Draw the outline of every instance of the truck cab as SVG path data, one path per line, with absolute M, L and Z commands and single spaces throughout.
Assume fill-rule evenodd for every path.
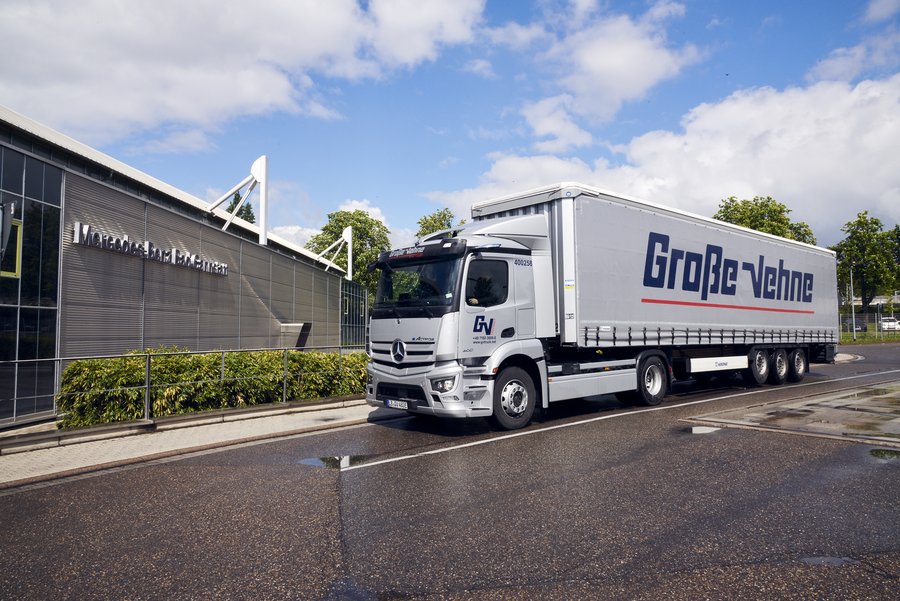
M 414 413 L 451 417 L 494 417 L 504 429 L 529 422 L 539 398 L 540 368 L 544 352 L 537 335 L 536 301 L 552 304 L 552 296 L 535 294 L 535 262 L 549 268 L 546 221 L 542 216 L 515 219 L 511 227 L 497 229 L 496 224 L 474 225 L 462 230 L 440 232 L 422 239 L 412 246 L 383 253 L 370 268 L 381 271 L 370 323 L 370 364 L 368 370 L 367 400 L 370 404 L 401 409 Z M 499 382 L 505 387 L 496 408 L 494 387 Z M 503 231 L 516 232 L 515 236 L 506 236 Z M 544 286 L 550 287 L 549 272 Z

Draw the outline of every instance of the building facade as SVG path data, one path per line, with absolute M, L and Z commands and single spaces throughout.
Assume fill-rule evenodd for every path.
M 0 274 L 0 424 L 52 414 L 63 358 L 112 355 L 143 348 L 174 345 L 192 350 L 330 347 L 364 345 L 366 296 L 361 286 L 345 279 L 340 268 L 285 240 L 270 235 L 263 246 L 255 225 L 238 220 L 222 231 L 228 214 L 218 209 L 209 212 L 204 202 L 13 112 L 0 108 L 0 191 L 8 234 Z

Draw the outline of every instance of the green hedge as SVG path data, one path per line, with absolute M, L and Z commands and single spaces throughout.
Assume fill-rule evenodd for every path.
M 144 414 L 145 354 L 151 354 L 151 400 L 153 418 L 198 411 L 281 402 L 284 389 L 284 355 L 283 351 L 225 352 L 223 366 L 222 353 L 181 354 L 187 351 L 173 346 L 132 352 L 126 357 L 79 360 L 71 363 L 64 370 L 57 402 L 58 412 L 63 416 L 58 423 L 60 428 L 80 427 L 142 418 Z M 285 398 L 290 401 L 363 394 L 365 390 L 367 356 L 361 352 L 343 354 L 306 351 L 287 351 L 288 375 Z

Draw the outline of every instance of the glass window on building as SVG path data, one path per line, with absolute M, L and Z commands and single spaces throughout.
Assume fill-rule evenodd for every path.
M 8 147 L 1 147 L 0 152 L 0 205 L 3 217 L 2 228 L 4 233 L 0 259 L 0 421 L 19 420 L 53 410 L 57 376 L 56 354 L 57 344 L 59 260 L 63 170 Z

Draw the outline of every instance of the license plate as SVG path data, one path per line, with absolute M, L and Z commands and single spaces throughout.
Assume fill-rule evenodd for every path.
M 392 400 L 386 400 L 386 406 L 391 408 L 400 409 L 404 409 L 404 410 L 408 409 L 408 401 Z

